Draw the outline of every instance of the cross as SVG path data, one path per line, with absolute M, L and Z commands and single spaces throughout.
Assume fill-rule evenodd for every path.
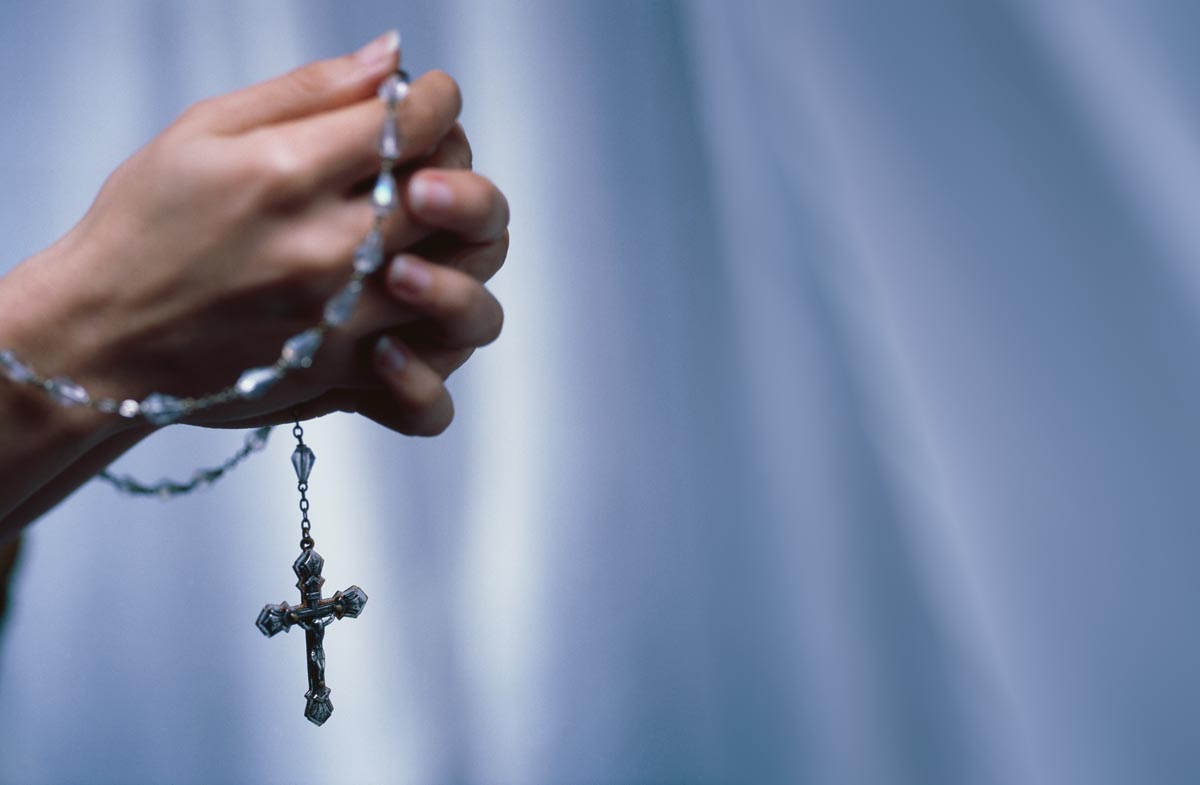
M 298 578 L 297 586 L 302 594 L 302 604 L 292 608 L 286 603 L 265 605 L 257 620 L 256 625 L 268 638 L 281 631 L 286 632 L 294 625 L 300 626 L 306 632 L 309 689 L 305 696 L 307 700 L 305 717 L 319 727 L 332 715 L 333 707 L 329 697 L 331 691 L 324 683 L 325 658 L 323 647 L 324 627 L 336 619 L 358 617 L 368 598 L 364 591 L 356 585 L 335 593 L 332 598 L 322 599 L 321 589 L 325 579 L 321 576 L 324 559 L 311 548 L 305 548 L 292 567 Z

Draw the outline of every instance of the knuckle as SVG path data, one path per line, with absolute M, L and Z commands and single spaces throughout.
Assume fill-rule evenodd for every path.
M 205 98 L 187 107 L 179 116 L 176 121 L 176 125 L 207 125 L 219 111 L 216 98 Z
M 460 271 L 448 270 L 443 270 L 443 281 L 438 298 L 441 305 L 440 309 L 449 319 L 462 319 L 469 316 L 476 304 L 482 286 Z
M 470 274 L 482 283 L 489 281 L 504 265 L 508 251 L 507 232 L 504 237 L 480 247 L 464 265 L 464 270 Z
M 273 200 L 289 200 L 299 196 L 308 189 L 308 169 L 301 151 L 294 145 L 277 133 L 264 134 L 257 147 L 251 174 L 260 185 L 265 196 Z
M 429 163 L 439 168 L 470 171 L 473 167 L 473 152 L 469 142 L 462 130 L 461 124 L 456 123 L 454 128 L 443 138 Z
M 344 262 L 350 255 L 349 246 L 343 233 L 333 230 L 321 223 L 312 222 L 305 225 L 295 226 L 280 238 L 281 256 L 287 260 L 295 275 L 305 279 L 321 278 L 317 285 L 320 291 L 327 292 L 328 286 L 323 279 L 330 276 L 340 276 L 344 274 Z

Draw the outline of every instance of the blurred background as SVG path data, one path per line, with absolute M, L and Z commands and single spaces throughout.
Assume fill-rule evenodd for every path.
M 1199 488 L 1197 394 L 1200 203 L 1200 5 L 1181 2 L 793 2 L 519 1 L 193 2 L 0 2 L 0 234 L 5 269 L 50 243 L 81 216 L 107 173 L 194 101 L 348 50 L 397 25 L 410 71 L 445 68 L 461 81 L 477 167 L 505 189 L 514 210 L 510 262 L 493 284 L 508 313 L 505 335 L 451 380 L 460 414 L 444 437 L 414 441 L 344 415 L 306 426 L 317 460 L 310 499 L 329 589 L 358 583 L 372 598 L 361 619 L 333 626 L 325 642 L 336 713 L 319 731 L 303 718 L 304 648 L 294 635 L 265 641 L 253 622 L 264 602 L 294 601 L 295 501 L 288 434 L 210 492 L 175 503 L 131 501 L 94 482 L 27 531 L 0 648 L 0 781 L 15 783 L 435 783 L 538 785 L 686 783 L 1193 783 L 1200 780 Z M 116 467 L 152 479 L 220 461 L 242 437 L 174 426 L 147 441 Z

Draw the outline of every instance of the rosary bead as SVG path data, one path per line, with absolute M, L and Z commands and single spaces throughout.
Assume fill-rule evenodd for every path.
M 58 377 L 47 382 L 47 390 L 60 405 L 66 406 L 87 405 L 90 401 L 90 396 L 83 387 L 66 377 Z
M 272 366 L 263 367 L 250 369 L 244 372 L 238 380 L 235 386 L 238 393 L 244 398 L 259 398 L 282 377 L 282 372 L 278 367 Z
M 296 472 L 299 483 L 306 483 L 315 464 L 315 455 L 311 449 L 306 445 L 298 445 L 295 449 L 291 457 L 291 461 Z
M 176 397 L 159 393 L 152 393 L 139 404 L 140 411 L 148 421 L 155 425 L 165 425 L 175 422 L 183 416 L 185 409 L 184 402 Z
M 271 429 L 271 426 L 264 426 L 253 431 L 245 440 L 245 446 L 248 450 L 257 451 L 264 449 L 266 447 Z
M 394 175 L 389 171 L 385 170 L 380 175 L 373 190 L 372 199 L 377 215 L 386 215 L 397 205 L 397 185 Z
M 409 85 L 406 79 L 401 78 L 399 75 L 391 75 L 383 82 L 378 90 L 378 97 L 391 107 L 393 107 L 407 97 L 409 90 Z
M 354 265 L 355 269 L 365 274 L 370 274 L 374 272 L 382 265 L 384 253 L 382 234 L 379 229 L 374 227 L 357 249 L 354 256 Z
M 385 119 L 378 146 L 378 152 L 381 158 L 393 161 L 399 157 L 400 148 L 397 130 L 394 116 L 389 112 L 389 116 Z
M 307 368 L 312 366 L 314 356 L 324 340 L 322 331 L 316 328 L 312 328 L 296 335 L 286 341 L 280 357 L 287 368 Z
M 348 320 L 352 314 L 357 303 L 363 285 L 357 281 L 352 281 L 328 302 L 324 311 L 325 321 L 331 326 L 339 326 Z
M 140 411 L 140 405 L 136 400 L 126 399 L 120 403 L 118 410 L 117 410 L 121 417 L 129 419 L 137 417 Z
M 19 361 L 11 350 L 0 351 L 0 372 L 9 379 L 14 382 L 23 383 L 30 381 L 36 376 L 30 367 Z

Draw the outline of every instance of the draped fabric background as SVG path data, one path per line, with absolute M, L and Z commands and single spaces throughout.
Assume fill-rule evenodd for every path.
M 342 415 L 312 423 L 314 525 L 330 587 L 359 583 L 372 598 L 361 619 L 333 626 L 326 640 L 336 714 L 319 731 L 303 720 L 304 654 L 295 636 L 265 641 L 252 623 L 263 603 L 291 599 L 296 517 L 287 435 L 211 492 L 171 504 L 125 500 L 92 483 L 30 530 L 0 655 L 0 781 L 16 783 L 1047 783 L 1191 783 L 1200 779 L 1200 596 L 1197 374 L 1200 225 L 1200 64 L 1193 41 L 1200 10 L 1185 2 L 638 2 L 184 2 L 44 0 L 0 5 L 0 233 L 9 265 L 48 244 L 80 216 L 108 172 L 191 102 L 351 48 L 398 24 L 411 70 L 445 67 L 462 82 L 478 168 L 502 185 L 514 207 L 511 261 L 493 285 L 509 312 L 505 335 L 452 380 L 459 418 L 443 438 L 411 441 Z M 118 468 L 155 477 L 223 458 L 241 437 L 171 427 L 122 460 Z

